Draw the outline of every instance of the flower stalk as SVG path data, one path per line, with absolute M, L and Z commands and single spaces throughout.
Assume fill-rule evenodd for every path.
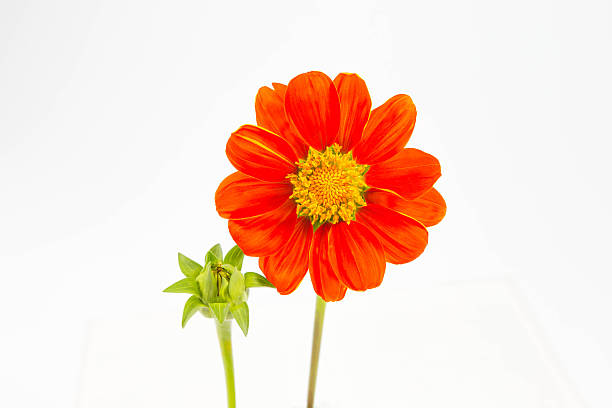
M 313 338 L 311 355 L 311 359 L 309 381 L 307 401 L 307 408 L 314 408 L 314 400 L 315 392 L 318 370 L 320 351 L 322 336 L 324 319 L 326 306 L 326 302 L 319 296 L 317 296 L 313 331 Z
M 231 332 L 231 320 L 227 319 L 222 323 L 215 319 L 216 326 L 220 349 L 225 371 L 225 375 L 227 395 L 227 404 L 228 408 L 236 408 L 235 386 L 234 371 L 232 347 Z

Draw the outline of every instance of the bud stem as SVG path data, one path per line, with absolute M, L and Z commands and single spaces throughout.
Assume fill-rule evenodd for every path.
M 227 392 L 227 404 L 228 408 L 236 408 L 235 388 L 234 373 L 231 334 L 231 319 L 226 319 L 223 323 L 219 323 L 217 319 L 214 319 L 216 324 L 217 333 L 223 362 L 225 371 L 226 386 Z
M 311 357 L 310 373 L 307 402 L 307 408 L 314 408 L 314 399 L 317 377 L 321 343 L 324 319 L 326 306 L 326 302 L 319 296 L 317 296 L 315 314 L 313 333 L 313 337 Z

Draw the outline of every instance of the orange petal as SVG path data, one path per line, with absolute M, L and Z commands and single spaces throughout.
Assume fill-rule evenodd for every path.
M 351 289 L 361 291 L 379 286 L 383 279 L 385 268 L 385 253 L 382 245 L 373 232 L 358 222 L 353 221 L 349 224 L 344 222 L 332 225 L 329 234 L 329 256 L 330 262 L 339 280 Z
M 384 251 L 386 261 L 395 264 L 401 264 L 409 262 L 417 258 L 424 250 L 428 241 L 428 233 L 426 228 L 420 223 L 414 219 L 379 205 L 375 204 L 370 204 L 359 209 L 356 219 L 374 233 L 382 244 Z
M 282 182 L 268 182 L 259 180 L 239 172 L 235 172 L 223 180 L 216 191 L 215 198 L 216 209 L 221 217 L 228 219 L 235 219 L 246 218 L 260 215 L 273 210 L 277 208 L 287 201 L 292 193 L 292 186 L 288 181 Z
M 370 114 L 371 102 L 370 96 L 365 82 L 356 74 L 351 74 L 341 73 L 333 80 L 338 93 L 340 106 L 340 125 L 337 142 L 342 147 L 344 152 L 349 151 L 361 140 L 364 128 L 368 120 Z
M 398 154 L 390 159 L 378 164 L 372 165 L 366 174 L 366 182 L 369 186 L 392 191 L 409 200 L 419 197 L 432 187 L 441 174 L 441 169 L 438 161 L 435 157 L 417 149 L 408 148 L 403 150 Z
M 285 110 L 304 140 L 311 146 L 318 150 L 330 145 L 336 141 L 339 127 L 340 113 L 338 94 L 333 83 L 329 77 L 321 72 L 312 71 L 295 77 L 289 82 L 285 97 Z
M 367 204 L 378 204 L 413 218 L 420 222 L 427 227 L 435 225 L 441 221 L 444 217 L 446 212 L 446 204 L 442 196 L 437 190 L 433 188 L 417 198 L 412 200 L 406 200 L 393 192 L 372 188 L 366 192 L 365 196 Z
M 291 200 L 287 200 L 283 205 L 276 209 L 259 216 L 244 219 L 232 220 L 228 222 L 229 231 L 232 237 L 246 255 L 257 257 L 271 255 L 278 251 L 286 244 L 292 233 L 297 222 L 295 203 Z
M 284 247 L 273 255 L 259 258 L 259 264 L 260 268 L 269 281 L 275 285 L 279 293 L 285 295 L 294 291 L 303 279 L 308 269 L 308 258 L 313 232 L 312 223 L 308 220 L 303 218 L 298 221 L 292 234 L 286 242 Z
M 287 89 L 287 85 L 281 83 L 277 83 L 273 82 L 272 84 L 275 91 L 279 92 L 282 96 L 283 98 L 283 100 Z
M 289 143 L 296 153 L 297 157 L 306 157 L 308 151 L 308 147 L 306 143 L 301 137 L 298 132 L 288 118 L 285 112 L 284 99 L 286 86 L 281 84 L 274 84 L 275 88 L 274 90 L 268 87 L 263 87 L 259 89 L 256 98 L 255 106 L 257 122 L 258 125 L 271 131 L 279 135 Z
M 390 158 L 399 152 L 407 143 L 412 133 L 415 123 L 417 112 L 411 98 L 406 95 L 396 95 L 382 105 L 371 112 L 368 122 L 365 127 L 361 142 L 355 146 L 353 153 L 354 157 L 361 163 L 372 164 L 380 162 Z
M 310 275 L 314 290 L 317 294 L 327 302 L 332 301 L 338 301 L 344 298 L 347 287 L 339 281 L 330 263 L 328 249 L 330 224 L 324 224 L 315 231 L 310 249 L 309 262 Z
M 287 174 L 295 170 L 296 155 L 288 143 L 277 135 L 265 129 L 251 125 L 244 125 L 231 135 L 227 143 L 226 152 L 229 159 L 236 169 L 248 175 L 264 181 L 284 181 Z

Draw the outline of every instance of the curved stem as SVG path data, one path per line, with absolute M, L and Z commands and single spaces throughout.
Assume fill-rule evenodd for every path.
M 225 375 L 227 394 L 227 402 L 228 408 L 235 408 L 236 406 L 234 373 L 232 347 L 231 336 L 231 320 L 227 319 L 222 323 L 220 323 L 214 318 L 216 325 L 218 338 L 223 362 L 225 371 Z
M 320 296 L 317 296 L 315 313 L 311 359 L 309 382 L 307 404 L 307 408 L 314 408 L 314 399 L 316 384 L 318 369 L 321 342 L 323 327 L 325 313 L 326 303 Z

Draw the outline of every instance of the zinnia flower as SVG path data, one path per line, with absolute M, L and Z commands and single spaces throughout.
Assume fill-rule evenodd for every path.
M 383 279 L 386 262 L 401 264 L 412 261 L 424 251 L 428 241 L 427 227 L 436 224 L 444 217 L 446 206 L 442 196 L 432 187 L 441 174 L 439 161 L 434 157 L 415 148 L 405 148 L 415 125 L 416 109 L 410 97 L 402 94 L 393 97 L 371 112 L 371 101 L 365 82 L 356 74 L 340 74 L 333 81 L 322 72 L 309 72 L 297 76 L 286 85 L 274 83 L 273 88 L 261 87 L 255 101 L 257 126 L 244 125 L 231 135 L 226 148 L 227 156 L 237 171 L 223 180 L 216 193 L 216 208 L 220 215 L 229 220 L 229 232 L 246 255 L 259 257 L 259 267 L 281 294 L 288 294 L 296 289 L 309 270 L 315 292 L 326 301 L 336 301 L 343 298 L 348 288 L 361 291 L 379 286 Z

